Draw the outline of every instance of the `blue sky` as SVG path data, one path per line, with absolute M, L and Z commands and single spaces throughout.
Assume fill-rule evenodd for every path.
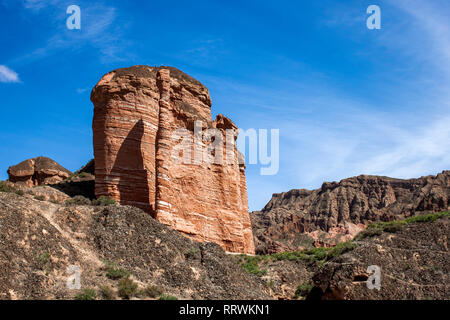
M 6 179 L 8 166 L 38 155 L 51 157 L 70 170 L 76 170 L 93 156 L 91 126 L 93 107 L 89 99 L 90 91 L 102 75 L 113 69 L 139 64 L 175 66 L 201 81 L 209 88 L 213 102 L 212 112 L 226 114 L 241 128 L 280 129 L 280 171 L 274 176 L 261 176 L 258 164 L 246 166 L 250 210 L 263 208 L 273 193 L 296 188 L 317 188 L 325 181 L 333 181 L 360 174 L 372 174 L 406 178 L 437 173 L 450 167 L 450 22 L 450 2 L 445 0 L 391 1 L 170 1 L 118 1 L 0 0 L 0 88 L 2 116 L 0 120 L 0 179 Z M 372 4 L 380 5 L 382 18 L 381 30 L 366 29 L 366 8 Z M 67 30 L 66 25 L 66 9 L 71 3 L 81 7 L 81 30 Z

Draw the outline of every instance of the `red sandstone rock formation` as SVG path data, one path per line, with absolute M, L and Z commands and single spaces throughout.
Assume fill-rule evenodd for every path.
M 234 252 L 255 253 L 248 209 L 244 165 L 240 164 L 238 151 L 234 143 L 237 136 L 237 127 L 226 117 L 219 115 L 211 122 L 211 101 L 208 90 L 199 82 L 175 68 L 165 67 L 134 66 L 129 68 L 115 70 L 105 75 L 92 90 L 91 99 L 95 106 L 93 123 L 96 190 L 96 196 L 106 195 L 124 204 L 140 207 L 163 223 L 198 241 L 208 241 L 218 243 L 227 251 Z M 216 133 L 213 138 L 207 135 L 211 132 Z M 182 148 L 184 142 L 190 142 L 187 147 Z
M 28 159 L 14 166 L 8 168 L 9 181 L 21 185 L 27 186 L 29 187 L 42 184 L 53 184 L 58 183 L 70 176 L 72 173 L 51 159 L 46 157 L 35 157 L 37 158 Z

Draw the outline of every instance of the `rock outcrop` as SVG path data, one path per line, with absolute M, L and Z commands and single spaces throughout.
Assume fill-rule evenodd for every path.
M 320 189 L 314 190 L 295 189 L 290 191 L 274 195 L 268 204 L 259 212 L 253 212 L 251 216 L 255 239 L 256 251 L 260 253 L 266 253 L 297 250 L 308 246 L 332 246 L 339 242 L 351 239 L 356 234 L 366 227 L 368 223 L 376 221 L 389 221 L 414 215 L 419 212 L 436 212 L 450 209 L 450 171 L 445 171 L 435 176 L 429 176 L 406 180 L 364 175 L 343 180 L 339 182 L 324 183 Z
M 36 157 L 24 161 L 8 168 L 9 181 L 18 185 L 29 186 L 27 187 L 44 184 L 53 184 L 58 183 L 69 177 L 72 173 L 51 159 L 46 157 Z
M 172 67 L 135 66 L 113 71 L 103 76 L 93 90 L 91 96 L 94 107 L 93 127 L 95 167 L 95 192 L 97 196 L 108 196 L 123 204 L 141 208 L 161 222 L 196 240 L 214 242 L 231 252 L 254 253 L 254 245 L 248 208 L 244 166 L 236 147 L 237 127 L 225 116 L 219 115 L 211 122 L 211 100 L 207 88 L 195 79 Z

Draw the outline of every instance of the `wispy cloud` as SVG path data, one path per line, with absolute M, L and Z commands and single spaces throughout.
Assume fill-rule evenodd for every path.
M 43 45 L 26 54 L 17 57 L 11 62 L 18 63 L 28 63 L 33 62 L 60 52 L 64 50 L 69 50 L 74 51 L 94 48 L 98 52 L 100 61 L 104 63 L 122 61 L 132 56 L 127 49 L 130 45 L 130 41 L 125 39 L 123 35 L 127 25 L 121 24 L 117 22 L 117 12 L 116 8 L 102 3 L 95 3 L 79 1 L 79 5 L 81 9 L 81 30 L 66 30 L 64 22 L 67 17 L 65 10 L 58 0 L 49 1 L 33 0 L 25 0 L 23 4 L 25 8 L 29 9 L 34 12 L 41 11 L 45 8 L 46 12 L 49 16 L 49 22 L 55 25 L 55 32 L 47 37 Z
M 414 20 L 413 21 L 431 36 L 433 46 L 431 51 L 446 59 L 445 67 L 450 68 L 450 39 L 449 35 L 450 31 L 450 26 L 449 22 L 450 16 L 450 6 L 448 1 L 436 1 L 412 0 L 401 0 L 392 2 L 392 3 L 400 9 L 411 16 Z M 430 50 L 425 50 L 425 52 L 430 52 Z
M 13 70 L 4 65 L 0 65 L 0 82 L 11 83 L 19 83 L 20 81 L 18 74 Z
M 331 113 L 336 122 L 312 123 L 301 121 L 296 123 L 282 122 L 280 130 L 285 140 L 284 145 L 296 145 L 295 150 L 284 150 L 284 162 L 286 170 L 283 174 L 290 175 L 300 183 L 299 187 L 318 188 L 323 181 L 338 180 L 351 176 L 362 174 L 383 175 L 401 178 L 409 178 L 438 172 L 449 168 L 450 162 L 450 115 L 444 113 L 435 115 L 428 118 L 410 117 L 402 113 L 382 114 L 373 112 L 349 110 L 342 106 L 342 110 L 350 111 L 342 114 Z
M 23 6 L 27 9 L 38 11 L 50 5 L 54 5 L 58 3 L 60 1 L 56 0 L 23 0 Z
M 81 94 L 89 90 L 89 88 L 77 88 L 76 91 L 78 94 Z

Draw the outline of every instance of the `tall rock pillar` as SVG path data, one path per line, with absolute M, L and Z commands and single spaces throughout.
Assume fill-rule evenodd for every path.
M 238 163 L 238 151 L 233 141 L 227 151 L 226 138 L 229 133 L 236 139 L 237 128 L 229 118 L 219 114 L 215 120 L 211 120 L 211 100 L 207 88 L 198 81 L 177 69 L 170 67 L 135 66 L 128 68 L 114 70 L 103 77 L 92 91 L 91 98 L 94 104 L 94 118 L 93 122 L 96 187 L 96 196 L 104 195 L 116 199 L 119 203 L 140 207 L 161 222 L 195 240 L 215 242 L 229 252 L 254 253 L 254 246 L 248 208 L 244 166 Z M 207 152 L 212 145 L 218 145 L 225 148 L 215 150 L 213 157 L 226 154 L 230 160 L 219 163 L 209 161 L 211 155 Z M 184 155 L 182 162 L 176 155 L 180 143 L 178 135 L 181 131 L 188 147 L 181 151 Z M 216 135 L 215 140 L 206 138 L 212 131 Z

